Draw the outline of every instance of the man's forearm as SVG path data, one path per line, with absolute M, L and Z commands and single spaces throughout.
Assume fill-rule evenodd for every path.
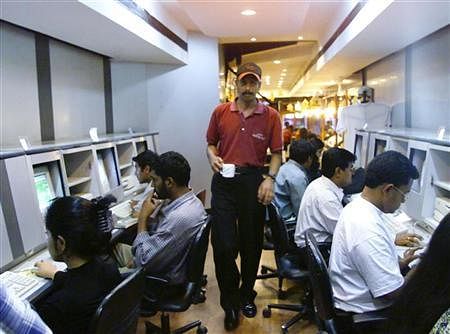
M 276 152 L 271 154 L 271 158 L 269 168 L 269 174 L 274 175 L 276 175 L 281 165 L 282 157 L 281 152 Z

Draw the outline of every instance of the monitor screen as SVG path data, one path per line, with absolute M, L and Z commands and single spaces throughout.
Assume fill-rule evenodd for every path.
M 375 139 L 375 146 L 374 153 L 374 157 L 382 153 L 386 150 L 387 143 L 386 140 L 380 139 Z
M 103 162 L 103 158 L 99 153 L 98 155 L 98 166 L 100 182 L 101 192 L 102 194 L 107 192 L 111 190 L 111 189 L 108 177 L 106 170 L 104 160 Z
M 413 181 L 413 183 L 411 189 L 415 191 L 416 192 L 420 193 L 421 189 L 421 184 L 422 172 L 424 164 L 426 157 L 426 151 L 418 149 L 411 148 L 410 151 L 409 158 L 411 162 L 417 169 L 419 173 L 419 178 Z
M 362 156 L 363 152 L 362 153 L 363 138 L 362 136 L 357 134 L 356 136 L 355 134 L 354 153 L 354 154 L 356 157 L 355 167 L 361 167 L 363 162 L 362 160 Z
M 50 174 L 48 167 L 45 166 L 34 169 L 34 178 L 35 186 L 37 193 L 38 197 L 39 205 L 41 212 L 44 212 L 49 205 L 52 200 L 56 197 Z

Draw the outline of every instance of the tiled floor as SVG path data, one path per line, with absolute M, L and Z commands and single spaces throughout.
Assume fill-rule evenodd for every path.
M 291 318 L 296 313 L 288 311 L 273 310 L 271 318 L 263 318 L 262 311 L 265 306 L 270 303 L 284 303 L 289 304 L 298 302 L 302 292 L 300 288 L 287 281 L 284 282 L 285 289 L 289 289 L 287 300 L 278 300 L 276 291 L 278 282 L 276 278 L 264 280 L 258 280 L 255 288 L 258 293 L 256 301 L 258 312 L 256 318 L 248 319 L 241 315 L 240 321 L 240 326 L 232 333 L 247 334 L 256 334 L 281 333 L 280 325 Z M 208 252 L 205 268 L 205 272 L 208 276 L 207 293 L 206 292 L 207 299 L 205 303 L 194 305 L 187 311 L 182 313 L 170 315 L 171 324 L 171 328 L 177 328 L 193 320 L 200 319 L 208 329 L 208 333 L 216 334 L 227 333 L 231 333 L 224 330 L 223 321 L 224 314 L 219 304 L 219 292 L 214 272 L 214 265 L 212 257 L 212 249 L 210 248 Z M 305 321 L 301 321 L 289 329 L 289 333 L 316 334 L 317 330 L 316 326 L 310 324 Z M 273 251 L 264 251 L 262 256 L 261 263 L 268 265 L 274 265 Z M 138 333 L 145 333 L 144 319 L 142 317 L 139 322 Z M 149 319 L 154 323 L 159 325 L 159 314 Z M 195 330 L 191 330 L 190 333 L 195 333 Z

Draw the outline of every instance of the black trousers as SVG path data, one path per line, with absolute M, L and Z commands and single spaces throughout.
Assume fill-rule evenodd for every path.
M 264 211 L 265 207 L 257 201 L 257 191 L 263 179 L 260 171 L 252 173 L 237 175 L 233 178 L 224 178 L 218 172 L 213 176 L 211 189 L 212 193 L 211 203 L 213 220 L 212 225 L 212 243 L 214 254 L 215 270 L 220 292 L 220 303 L 223 309 L 238 308 L 241 302 L 253 301 L 257 293 L 253 290 L 259 265 L 263 241 Z M 240 252 L 241 266 L 241 273 L 235 263 Z

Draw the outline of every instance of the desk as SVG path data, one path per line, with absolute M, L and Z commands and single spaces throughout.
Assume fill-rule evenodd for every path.
M 30 272 L 34 267 L 34 263 L 44 260 L 49 260 L 53 262 L 60 271 L 64 271 L 67 267 L 64 262 L 60 262 L 52 261 L 48 249 L 43 249 L 10 269 L 10 271 L 26 275 L 33 275 L 33 278 L 38 281 L 37 285 L 19 297 L 27 300 L 31 303 L 36 303 L 48 294 L 52 285 L 52 280 L 36 276 Z M 112 232 L 110 242 L 111 248 L 119 242 L 126 243 L 132 243 L 136 235 L 137 225 L 135 224 L 126 229 L 114 229 Z

